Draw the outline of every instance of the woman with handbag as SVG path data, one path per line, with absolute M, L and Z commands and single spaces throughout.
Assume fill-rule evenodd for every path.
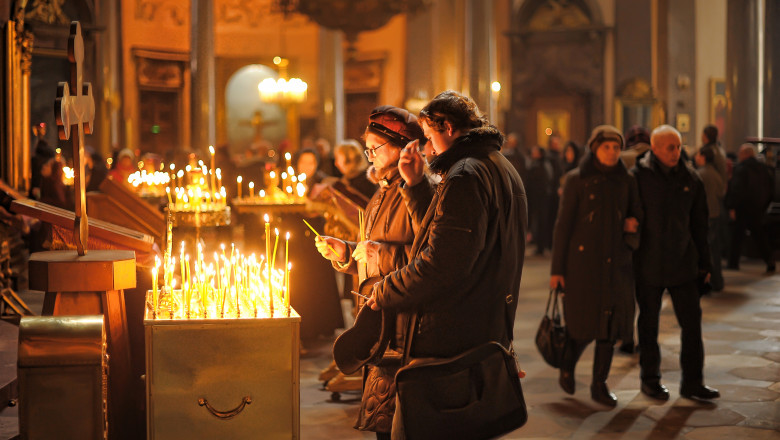
M 579 166 L 567 174 L 554 231 L 550 285 L 551 289 L 562 288 L 565 292 L 563 300 L 568 342 L 561 361 L 559 384 L 567 394 L 575 393 L 574 370 L 579 357 L 590 342 L 596 341 L 591 389 L 591 397 L 595 401 L 608 406 L 616 407 L 617 399 L 606 385 L 616 340 L 625 340 L 633 333 L 634 317 L 634 286 L 632 253 L 639 245 L 638 226 L 643 216 L 636 182 L 619 157 L 623 144 L 622 134 L 614 126 L 602 125 L 594 129 L 588 142 L 589 151 Z
M 403 109 L 391 106 L 379 106 L 372 111 L 364 137 L 367 148 L 364 152 L 372 163 L 367 176 L 380 187 L 367 204 L 365 219 L 365 232 L 367 240 L 356 243 L 325 236 L 316 241 L 318 251 L 340 271 L 358 275 L 358 262 L 366 265 L 365 279 L 358 289 L 364 295 L 370 294 L 371 288 L 381 277 L 406 264 L 408 251 L 414 237 L 414 224 L 399 190 L 402 180 L 398 168 L 399 153 L 409 142 L 425 140 L 416 116 Z M 395 407 L 395 391 L 394 376 L 401 364 L 400 351 L 404 346 L 392 337 L 397 324 L 402 328 L 409 319 L 408 315 L 385 312 L 380 316 L 369 316 L 370 310 L 360 311 L 354 327 L 343 334 L 334 346 L 335 361 L 346 373 L 350 373 L 369 363 L 363 387 L 363 396 L 356 429 L 376 432 L 378 439 L 389 439 Z M 367 345 L 371 352 L 369 356 L 363 356 L 360 349 Z M 361 321 L 371 324 L 373 319 L 378 325 L 369 327 L 369 334 L 365 334 L 367 328 Z M 350 362 L 344 362 L 341 356 L 345 351 Z M 367 359 L 373 356 L 380 359 Z

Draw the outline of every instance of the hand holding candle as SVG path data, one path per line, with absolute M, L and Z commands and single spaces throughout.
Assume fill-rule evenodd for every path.
M 302 219 L 308 228 L 314 233 L 317 238 L 315 241 L 315 244 L 322 255 L 326 258 L 330 260 L 335 260 L 324 253 L 320 248 L 322 246 L 327 246 L 327 248 L 334 253 L 336 257 L 340 260 L 345 252 L 346 250 L 346 246 L 344 242 L 340 240 L 336 239 L 332 237 L 328 237 L 323 238 L 305 219 Z M 340 252 L 338 251 L 331 246 L 336 245 L 342 251 Z M 324 240 L 326 238 L 329 240 Z

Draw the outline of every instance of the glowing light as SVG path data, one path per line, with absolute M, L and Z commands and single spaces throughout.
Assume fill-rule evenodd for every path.
M 491 87 L 492 91 L 497 92 L 499 92 L 501 89 L 501 83 L 497 81 L 495 81 L 491 83 Z

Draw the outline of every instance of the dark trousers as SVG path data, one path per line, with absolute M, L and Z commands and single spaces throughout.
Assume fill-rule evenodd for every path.
M 606 383 L 611 366 L 615 341 L 605 340 L 596 340 L 593 366 L 592 383 Z M 593 340 L 583 340 L 569 339 L 565 348 L 562 369 L 573 374 L 577 363 L 581 355 L 586 348 Z
M 712 269 L 710 282 L 714 291 L 721 291 L 724 287 L 724 281 L 722 271 L 722 248 L 720 232 L 721 217 L 709 217 L 708 241 L 712 263 Z
M 668 289 L 677 321 L 681 329 L 681 338 L 680 361 L 682 372 L 682 383 L 692 387 L 702 383 L 703 377 L 704 350 L 702 341 L 700 297 L 695 280 L 682 285 L 666 287 L 651 286 L 641 283 L 637 283 L 636 297 L 639 308 L 638 322 L 637 326 L 639 343 L 641 376 L 643 382 L 652 383 L 660 381 L 661 376 L 660 369 L 661 358 L 658 337 L 660 314 L 663 292 Z
M 774 267 L 775 263 L 768 236 L 767 236 L 763 222 L 765 216 L 764 212 L 750 212 L 736 211 L 736 218 L 733 224 L 730 250 L 728 264 L 732 268 L 738 268 L 742 249 L 742 244 L 746 230 L 750 231 L 751 236 L 754 240 L 758 249 L 768 268 Z

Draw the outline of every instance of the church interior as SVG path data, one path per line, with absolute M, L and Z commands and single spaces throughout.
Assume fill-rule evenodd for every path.
M 0 86 L 0 273 L 0 438 L 294 438 L 374 438 L 352 428 L 362 377 L 326 377 L 334 338 L 352 323 L 361 299 L 353 294 L 359 279 L 335 273 L 312 244 L 320 234 L 357 240 L 365 235 L 364 209 L 371 196 L 345 184 L 353 175 L 336 153 L 351 139 L 363 150 L 368 114 L 387 103 L 417 113 L 441 91 L 454 90 L 471 97 L 517 151 L 549 150 L 556 140 L 583 146 L 595 126 L 609 123 L 622 132 L 668 124 L 681 133 L 683 149 L 691 158 L 702 144 L 702 129 L 713 125 L 725 155 L 736 158 L 742 144 L 751 142 L 774 175 L 774 197 L 765 219 L 772 253 L 780 252 L 780 99 L 780 2 L 771 0 L 0 0 L 3 63 Z M 715 353 L 726 401 L 707 407 L 645 406 L 633 399 L 615 419 L 567 400 L 556 407 L 552 372 L 546 371 L 528 336 L 542 315 L 550 259 L 541 254 L 527 261 L 523 283 L 528 308 L 516 316 L 516 344 L 528 375 L 529 425 L 505 438 L 686 438 L 775 438 L 780 428 L 780 275 L 760 276 L 755 245 L 746 247 L 742 272 L 730 272 L 725 296 L 702 299 Z M 623 376 L 621 399 L 639 388 L 636 357 L 615 361 Z M 327 177 L 322 181 L 303 164 L 308 151 Z M 679 350 L 679 341 L 671 341 L 663 350 Z M 729 382 L 728 371 L 744 369 Z

